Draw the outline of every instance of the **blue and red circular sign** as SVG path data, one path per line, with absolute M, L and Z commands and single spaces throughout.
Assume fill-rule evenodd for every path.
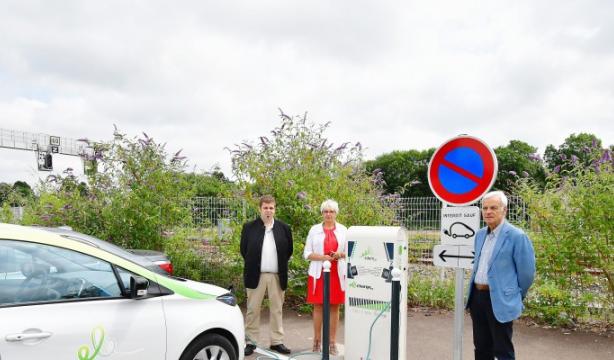
M 492 149 L 485 143 L 477 138 L 465 135 L 461 135 L 446 142 L 437 149 L 430 160 L 428 171 L 428 179 L 430 187 L 434 194 L 443 202 L 453 205 L 461 206 L 473 203 L 482 197 L 491 187 L 495 183 L 498 166 L 496 156 Z

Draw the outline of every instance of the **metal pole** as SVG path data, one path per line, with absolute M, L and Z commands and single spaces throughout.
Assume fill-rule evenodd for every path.
M 391 323 L 390 360 L 398 360 L 399 352 L 399 329 L 400 311 L 401 275 L 401 270 L 395 267 L 392 271 L 392 287 L 391 310 Z
M 454 345 L 453 360 L 462 360 L 462 339 L 463 333 L 464 311 L 464 269 L 460 268 L 456 268 L 455 273 L 455 310 L 454 333 Z
M 331 265 L 330 261 L 324 261 L 323 268 L 324 272 L 323 274 L 324 278 L 323 299 L 323 323 L 322 346 L 322 360 L 329 360 L 329 348 L 330 326 L 330 288 L 329 290 L 330 282 L 330 269 Z

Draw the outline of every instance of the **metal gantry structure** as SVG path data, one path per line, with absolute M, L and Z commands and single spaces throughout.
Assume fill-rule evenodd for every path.
M 17 150 L 34 151 L 37 155 L 38 167 L 39 171 L 50 171 L 53 169 L 52 164 L 52 154 L 57 154 L 82 157 L 93 151 L 87 142 L 68 138 L 40 133 L 35 133 L 4 129 L 0 129 L 0 148 L 5 148 Z

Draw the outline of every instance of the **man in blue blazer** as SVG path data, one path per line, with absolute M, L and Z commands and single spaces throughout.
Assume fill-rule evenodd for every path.
M 500 191 L 494 191 L 485 195 L 482 200 L 482 218 L 488 226 L 477 231 L 474 247 L 476 256 L 469 285 L 467 305 L 472 319 L 475 360 L 501 360 L 516 359 L 512 342 L 513 320 L 519 318 L 523 309 L 523 301 L 534 279 L 535 269 L 535 256 L 532 244 L 527 235 L 520 229 L 508 223 L 505 219 L 508 201 L 504 193 Z

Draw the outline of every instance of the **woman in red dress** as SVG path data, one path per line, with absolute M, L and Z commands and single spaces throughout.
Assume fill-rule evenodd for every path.
M 307 287 L 307 303 L 313 304 L 313 323 L 314 333 L 313 352 L 321 352 L 321 338 L 323 303 L 323 280 L 322 271 L 324 261 L 331 261 L 330 276 L 330 344 L 329 353 L 337 356 L 336 333 L 339 321 L 339 306 L 345 302 L 346 259 L 346 238 L 347 228 L 343 225 L 336 222 L 336 217 L 339 211 L 338 202 L 329 199 L 323 202 L 320 208 L 323 218 L 323 222 L 312 227 L 309 232 L 304 250 L 304 256 L 310 263 L 308 272 L 309 276 Z

